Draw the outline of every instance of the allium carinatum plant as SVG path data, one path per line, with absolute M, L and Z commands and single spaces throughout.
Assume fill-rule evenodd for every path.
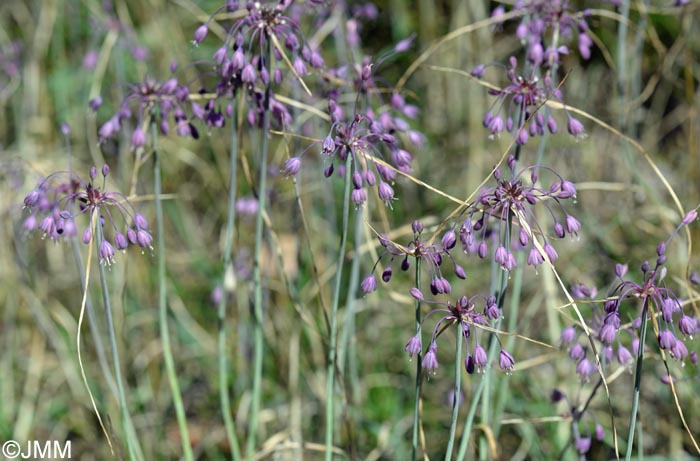
M 588 2 L 527 0 L 511 2 L 351 2 L 311 0 L 239 1 L 174 2 L 154 13 L 153 4 L 129 2 L 26 2 L 0 14 L 1 184 L 6 184 L 1 266 L 0 361 L 3 365 L 0 439 L 24 442 L 45 437 L 72 443 L 72 457 L 104 459 L 326 459 L 468 460 L 509 459 L 686 459 L 698 454 L 697 340 L 700 316 L 696 212 L 698 200 L 696 89 L 700 24 L 693 2 Z M 26 171 L 51 171 L 64 162 L 68 167 L 28 184 Z M 147 256 L 128 257 L 129 246 Z

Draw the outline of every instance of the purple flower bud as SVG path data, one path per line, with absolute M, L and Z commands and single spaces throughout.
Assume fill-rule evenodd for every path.
M 553 246 L 552 247 L 549 243 L 545 243 L 544 248 L 543 248 L 548 257 L 550 261 L 550 262 L 554 262 L 558 257 L 558 255 L 556 251 Z
M 138 245 L 142 248 L 147 248 L 152 249 L 152 237 L 150 233 L 146 230 L 141 228 L 136 231 L 136 241 Z
M 697 210 L 693 209 L 686 214 L 683 219 L 682 222 L 683 225 L 687 225 L 691 223 L 693 221 L 697 219 L 698 215 L 698 214 Z
M 581 228 L 581 224 L 580 223 L 577 219 L 570 215 L 567 215 L 565 220 L 567 232 L 572 235 L 578 235 L 579 232 Z
M 539 250 L 534 247 L 532 247 L 528 255 L 527 262 L 527 264 L 533 266 L 537 266 L 543 264 L 545 260 L 544 259 L 543 255 L 541 254 Z
M 682 361 L 688 356 L 688 350 L 683 341 L 677 339 L 670 349 L 670 354 L 672 357 Z
M 684 335 L 689 336 L 692 340 L 692 335 L 696 333 L 698 329 L 697 321 L 693 318 L 686 315 L 683 315 L 679 321 L 679 329 Z
M 424 227 L 422 222 L 418 220 L 414 220 L 412 223 L 412 229 L 414 233 L 415 234 L 419 234 L 423 231 Z
M 387 267 L 382 273 L 382 276 L 381 276 L 384 283 L 388 283 L 391 280 L 392 274 L 393 273 L 391 267 Z
M 479 64 L 472 70 L 470 74 L 474 77 L 478 79 L 482 78 L 485 72 L 485 67 L 483 64 Z
M 424 300 L 424 296 L 422 292 L 417 288 L 416 287 L 412 287 L 410 290 L 410 292 L 411 296 L 417 300 L 422 301 Z
M 609 345 L 614 341 L 616 336 L 617 330 L 615 326 L 611 324 L 606 323 L 602 327 L 599 333 L 599 337 L 602 342 Z
M 374 274 L 369 274 L 361 283 L 361 289 L 363 293 L 368 294 L 375 291 L 377 287 L 377 282 L 375 277 Z
M 567 124 L 567 129 L 570 135 L 571 135 L 578 139 L 581 139 L 585 137 L 585 129 L 583 125 L 580 121 L 573 117 L 569 117 Z
M 403 52 L 407 51 L 410 47 L 413 41 L 414 37 L 413 35 L 412 35 L 407 38 L 400 41 L 395 45 L 394 50 L 397 52 Z
M 431 372 L 435 374 L 438 367 L 438 362 L 436 354 L 437 352 L 437 344 L 434 342 L 432 342 L 429 347 L 429 349 L 424 358 L 422 364 L 424 369 L 429 373 Z
M 117 250 L 119 250 L 123 251 L 127 248 L 128 244 L 126 237 L 122 233 L 118 232 L 116 232 L 115 237 L 115 246 Z
M 456 243 L 456 235 L 454 231 L 455 230 L 448 230 L 443 236 L 441 242 L 443 248 L 447 250 L 449 250 L 455 247 Z
M 300 170 L 301 166 L 301 159 L 298 157 L 291 157 L 285 162 L 284 166 L 283 171 L 286 176 L 293 176 L 297 174 Z
M 617 354 L 617 358 L 618 362 L 622 365 L 628 365 L 633 359 L 633 357 L 629 350 L 625 347 L 621 345 L 618 347 Z
M 459 278 L 463 280 L 467 279 L 466 278 L 466 273 L 463 267 L 459 265 L 455 265 L 455 275 Z
M 579 360 L 585 357 L 585 351 L 582 345 L 576 342 L 570 351 L 570 357 L 574 360 Z
M 487 245 L 485 241 L 481 241 L 478 247 L 477 253 L 480 258 L 483 259 L 487 256 L 487 252 L 488 250 Z
M 575 329 L 573 326 L 569 326 L 565 328 L 564 329 L 561 334 L 560 337 L 562 344 L 567 345 L 571 343 L 575 339 L 576 333 Z
M 660 349 L 671 349 L 677 340 L 673 334 L 673 333 L 668 330 L 663 330 L 665 331 L 660 332 L 657 338 Z
M 615 265 L 615 273 L 619 278 L 623 278 L 626 274 L 628 270 L 628 265 L 626 264 L 619 264 L 619 263 Z
M 556 222 L 554 226 L 554 231 L 555 235 L 559 238 L 563 238 L 565 237 L 565 233 L 564 228 L 562 224 L 558 222 Z
M 322 68 L 324 67 L 325 63 L 322 57 L 318 52 L 315 51 L 311 53 L 311 55 L 309 61 L 312 67 L 317 69 Z
M 97 96 L 89 101 L 89 108 L 95 112 L 101 107 L 102 103 L 103 102 L 101 97 Z
M 584 357 L 578 364 L 576 368 L 577 373 L 582 381 L 587 382 L 590 376 L 593 372 L 595 370 L 595 366 L 589 361 L 589 359 Z
M 293 67 L 296 72 L 299 76 L 305 76 L 308 72 L 307 68 L 304 62 L 301 58 L 298 57 L 294 59 L 293 63 Z
M 513 356 L 506 351 L 502 349 L 500 353 L 499 360 L 499 365 L 501 369 L 511 375 L 515 362 Z
M 141 128 L 136 128 L 133 133 L 131 139 L 132 147 L 135 148 L 143 147 L 145 145 L 146 137 L 146 136 L 144 132 Z
M 100 244 L 99 251 L 100 258 L 100 262 L 107 265 L 114 263 L 114 259 L 115 251 L 113 247 L 107 240 L 103 240 Z
M 328 155 L 334 152 L 336 148 L 336 147 L 335 143 L 333 139 L 329 134 L 324 140 L 322 146 L 322 152 L 324 155 Z
M 575 446 L 577 451 L 581 454 L 585 454 L 586 453 L 590 450 L 591 444 L 591 438 L 589 437 L 581 437 L 583 438 L 578 438 L 575 442 Z
M 248 83 L 252 83 L 255 81 L 256 77 L 256 73 L 254 67 L 249 63 L 244 66 L 242 71 L 241 74 L 241 81 Z
M 352 190 L 351 195 L 351 199 L 355 205 L 359 207 L 360 206 L 365 203 L 367 199 L 367 195 L 365 189 L 362 188 L 358 189 L 357 188 Z
M 378 195 L 381 200 L 384 201 L 387 206 L 391 207 L 391 202 L 394 197 L 394 191 L 392 187 L 386 182 L 380 181 L 378 188 Z
M 476 368 L 479 373 L 483 372 L 488 363 L 488 357 L 486 352 L 484 348 L 477 344 L 474 350 L 472 355 Z
M 412 337 L 405 346 L 404 350 L 408 353 L 410 358 L 417 354 L 421 353 L 421 341 L 419 335 L 415 335 L 417 336 Z
M 550 395 L 550 399 L 555 403 L 560 401 L 566 398 L 566 395 L 561 391 L 557 389 L 554 389 Z
M 195 44 L 199 44 L 206 38 L 208 31 L 208 27 L 204 24 L 199 27 L 196 30 L 194 34 L 193 40 Z
M 517 135 L 516 138 L 516 144 L 521 145 L 526 145 L 529 139 L 529 135 L 526 129 L 525 130 L 524 128 L 519 130 Z
M 91 238 L 92 234 L 91 230 L 89 227 L 85 229 L 85 230 L 82 237 L 82 240 L 84 244 L 88 244 L 91 242 Z
M 547 120 L 547 127 L 551 134 L 556 134 L 558 130 L 558 127 L 556 121 L 553 117 L 549 117 Z
M 148 223 L 144 216 L 138 213 L 134 215 L 134 225 L 135 225 L 137 229 L 148 229 Z

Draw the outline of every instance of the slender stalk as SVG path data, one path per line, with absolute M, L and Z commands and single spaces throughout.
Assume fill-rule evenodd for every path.
M 99 263 L 99 271 L 101 288 L 106 316 L 113 362 L 118 393 L 119 402 L 122 415 L 122 420 L 123 428 L 130 460 L 136 460 L 135 444 L 134 440 L 135 436 L 129 429 L 129 423 L 131 420 L 128 409 L 124 387 L 114 325 L 112 315 L 112 311 L 106 275 L 105 264 Z M 102 227 L 99 222 L 95 226 L 97 237 L 95 241 L 96 248 L 98 252 L 101 244 L 104 238 Z
M 349 363 L 352 359 L 355 343 L 351 340 L 354 336 L 355 310 L 355 306 L 356 292 L 359 280 L 360 264 L 361 259 L 356 252 L 356 256 L 352 261 L 345 308 L 345 318 L 338 349 L 338 370 L 345 370 L 346 357 Z M 353 242 L 355 248 L 358 249 L 362 245 L 363 225 L 363 208 L 358 208 L 354 215 L 355 222 Z M 350 389 L 354 391 L 356 382 L 351 380 L 351 385 Z M 347 368 L 351 368 L 349 364 Z M 351 377 L 353 373 L 349 373 Z
M 334 399 L 336 356 L 337 326 L 337 318 L 342 280 L 342 272 L 345 256 L 345 250 L 347 238 L 350 202 L 350 186 L 352 182 L 352 174 L 351 170 L 352 164 L 352 156 L 348 154 L 345 165 L 343 207 L 342 225 L 341 232 L 341 240 L 338 255 L 334 293 L 330 323 L 329 358 L 328 358 L 326 400 L 326 426 L 325 449 L 325 461 L 332 461 L 333 434 L 334 418 Z
M 261 250 L 263 242 L 264 221 L 263 217 L 266 206 L 266 188 L 268 148 L 268 140 L 270 121 L 270 83 L 265 86 L 265 93 L 263 103 L 263 121 L 261 131 L 261 141 L 258 192 L 258 209 L 256 215 L 256 231 L 255 235 L 253 285 L 254 283 L 254 359 L 251 409 L 246 453 L 248 459 L 252 461 L 255 448 L 259 410 L 260 406 L 263 362 L 264 342 L 262 325 L 263 317 L 262 300 L 261 259 Z M 270 66 L 271 48 L 269 37 L 265 36 L 266 48 L 265 65 Z
M 420 420 L 420 403 L 422 387 L 422 349 L 416 356 L 417 359 L 416 368 L 415 393 L 413 423 L 412 444 L 412 460 L 416 461 L 418 448 Z M 422 327 L 421 304 L 419 299 L 415 300 L 415 314 L 417 334 L 421 340 L 422 346 Z M 421 258 L 416 258 L 415 284 L 417 289 L 421 290 Z
M 178 424 L 183 452 L 186 461 L 190 461 L 194 459 L 190 443 L 189 433 L 174 362 L 169 335 L 167 311 L 167 298 L 164 231 L 164 220 L 163 216 L 160 156 L 157 150 L 157 127 L 153 120 L 151 126 L 151 135 L 154 163 L 154 188 L 156 215 L 157 239 L 157 270 L 159 289 L 159 314 L 160 332 L 167 375 L 170 386 Z
M 232 251 L 235 227 L 235 203 L 237 183 L 238 140 L 236 122 L 236 117 L 234 116 L 231 124 L 229 186 L 226 229 L 225 234 L 221 288 L 222 294 L 218 304 L 218 356 L 220 403 L 225 426 L 226 435 L 231 449 L 232 459 L 236 461 L 240 459 L 240 450 L 236 434 L 234 422 L 231 413 L 231 406 L 229 392 L 227 357 L 226 347 L 227 337 L 226 319 L 227 295 L 227 274 L 233 271 L 232 262 Z M 232 103 L 235 108 L 235 98 Z
M 450 461 L 452 457 L 459 411 L 459 403 L 461 387 L 462 361 L 461 357 L 463 336 L 461 323 L 457 322 L 458 333 L 457 334 L 455 361 L 455 378 L 454 393 L 452 415 L 449 438 L 445 456 L 445 461 Z
M 628 436 L 627 441 L 626 461 L 630 461 L 632 453 L 634 440 L 634 433 L 637 416 L 641 384 L 642 369 L 647 326 L 648 302 L 648 298 L 645 298 L 642 310 L 640 332 L 640 341 L 637 353 L 637 360 L 635 373 L 633 399 Z
M 470 406 L 462 433 L 459 450 L 457 456 L 457 461 L 464 461 L 468 447 L 471 432 L 477 409 L 481 400 L 481 396 L 486 384 L 486 379 L 482 378 L 471 400 Z M 495 345 L 496 341 L 492 341 L 488 356 L 490 364 L 495 357 L 495 352 L 496 350 Z

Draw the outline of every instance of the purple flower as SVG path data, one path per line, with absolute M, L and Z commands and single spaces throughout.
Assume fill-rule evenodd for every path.
M 206 37 L 208 32 L 208 28 L 207 25 L 203 24 L 197 28 L 194 34 L 193 40 L 194 44 L 200 44 Z
M 483 372 L 483 371 L 488 363 L 488 359 L 487 354 L 484 348 L 477 344 L 474 350 L 472 355 L 476 368 L 479 373 Z
M 630 352 L 627 348 L 621 345 L 618 347 L 617 354 L 617 358 L 618 362 L 622 365 L 628 366 L 632 363 L 633 357 Z
M 586 137 L 585 129 L 583 125 L 580 121 L 573 117 L 569 117 L 567 124 L 567 128 L 568 132 L 578 140 L 583 139 Z
M 560 337 L 562 344 L 567 345 L 571 343 L 575 338 L 575 334 L 576 334 L 575 330 L 573 326 L 569 326 L 565 328 L 564 329 L 561 334 Z
M 689 336 L 692 340 L 692 335 L 696 333 L 698 329 L 697 321 L 693 318 L 686 315 L 683 315 L 679 321 L 679 329 L 684 335 Z
M 425 355 L 423 359 L 422 364 L 423 368 L 429 373 L 435 374 L 438 367 L 438 362 L 436 354 L 437 354 L 437 344 L 434 342 L 432 342 L 429 347 L 428 351 Z
M 591 438 L 589 437 L 581 437 L 576 440 L 575 443 L 576 450 L 581 454 L 585 454 L 586 453 L 590 450 L 591 444 Z
M 298 157 L 290 157 L 285 163 L 283 171 L 285 175 L 290 177 L 296 175 L 300 171 L 301 167 L 301 159 Z
M 499 364 L 500 368 L 509 374 L 511 374 L 515 363 L 514 359 L 511 354 L 506 351 L 502 349 L 500 353 L 499 360 Z
M 590 376 L 595 370 L 595 366 L 585 357 L 581 360 L 580 360 L 576 368 L 576 371 L 582 381 L 588 382 Z
M 376 276 L 375 278 L 374 274 L 370 274 L 362 281 L 360 286 L 363 293 L 368 294 L 376 290 L 377 286 Z
M 405 350 L 411 358 L 415 355 L 421 353 L 421 340 L 419 336 L 420 335 L 416 335 L 411 338 L 405 346 Z

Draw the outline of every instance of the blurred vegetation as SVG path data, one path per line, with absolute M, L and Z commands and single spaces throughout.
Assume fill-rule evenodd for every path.
M 79 374 L 75 341 L 81 296 L 80 278 L 71 247 L 22 232 L 22 200 L 42 176 L 67 168 L 68 152 L 59 126 L 69 123 L 72 168 L 83 175 L 91 165 L 111 165 L 110 187 L 128 193 L 134 186 L 134 199 L 150 220 L 154 214 L 149 164 L 132 184 L 133 160 L 127 136 L 98 145 L 96 131 L 122 100 L 125 82 L 138 82 L 147 74 L 162 79 L 175 59 L 195 89 L 217 44 L 215 39 L 193 47 L 192 33 L 222 2 L 181 0 L 114 0 L 109 16 L 100 2 L 88 0 L 4 1 L 0 5 L 0 176 L 0 301 L 0 440 L 72 440 L 73 459 L 112 459 Z M 295 182 L 279 176 L 272 179 L 268 248 L 263 269 L 266 280 L 265 358 L 259 459 L 300 459 L 299 443 L 304 442 L 303 460 L 322 459 L 327 323 L 323 300 L 331 299 L 342 184 L 322 176 L 323 162 L 310 154 Z M 644 23 L 644 29 L 630 28 L 629 85 L 618 85 L 615 66 L 617 20 L 614 14 L 592 14 L 589 23 L 598 43 L 589 62 L 572 53 L 559 66 L 567 104 L 591 114 L 638 141 L 689 210 L 700 202 L 700 131 L 698 83 L 700 75 L 699 5 L 695 1 L 680 10 L 661 0 L 645 11 L 643 2 L 632 2 L 631 24 Z M 172 136 L 161 139 L 166 199 L 168 295 L 173 346 L 195 454 L 199 459 L 224 460 L 230 455 L 219 408 L 216 369 L 216 311 L 209 298 L 219 276 L 227 191 L 228 131 L 203 129 L 199 141 Z M 557 269 L 567 286 L 580 282 L 605 289 L 613 278 L 614 262 L 628 262 L 635 270 L 673 230 L 680 217 L 671 197 L 643 154 L 617 134 L 585 119 L 588 138 L 577 142 L 567 135 L 550 138 L 545 162 L 578 185 L 579 197 L 573 212 L 584 225 L 580 238 L 560 245 Z M 513 338 L 516 367 L 512 376 L 493 372 L 491 393 L 503 403 L 501 419 L 490 427 L 475 426 L 471 445 L 470 459 L 578 459 L 567 447 L 571 431 L 566 406 L 549 401 L 554 387 L 572 396 L 589 394 L 592 384 L 581 385 L 565 350 L 559 348 L 559 333 L 575 319 L 550 271 L 525 270 L 515 333 L 552 345 L 548 348 Z M 484 179 L 510 143 L 508 135 L 491 141 L 481 123 L 492 97 L 472 79 L 437 67 L 470 71 L 476 64 L 505 60 L 522 46 L 514 37 L 514 23 L 499 29 L 482 28 L 441 45 L 407 82 L 407 99 L 422 109 L 416 124 L 428 136 L 428 144 L 415 154 L 414 177 L 454 197 L 466 198 Z M 402 348 L 415 331 L 409 275 L 397 273 L 391 283 L 364 298 L 357 289 L 354 346 L 343 371 L 338 444 L 351 459 L 409 460 L 415 369 Z M 155 257 L 133 251 L 121 254 L 109 274 L 131 414 L 147 459 L 179 459 L 180 442 L 169 388 L 165 378 L 158 327 Z M 374 57 L 408 35 L 415 34 L 413 47 L 381 67 L 381 77 L 391 87 L 415 59 L 448 32 L 486 18 L 495 5 L 489 1 L 378 1 L 379 16 L 362 27 L 364 52 Z M 229 348 L 234 416 L 242 436 L 249 412 L 252 347 L 249 276 L 254 229 L 253 217 L 239 216 L 236 235 L 237 278 Z M 650 348 L 644 375 L 640 413 L 645 459 L 687 459 L 693 448 L 679 418 L 671 391 L 659 378 L 666 374 L 656 349 Z M 401 243 L 411 238 L 410 221 L 421 218 L 432 231 L 456 206 L 447 199 L 411 181 L 400 179 L 393 211 L 371 199 L 362 219 Z M 449 430 L 452 362 L 450 347 L 440 346 L 440 370 L 424 382 L 422 415 L 429 458 L 442 458 Z M 91 388 L 114 436 L 120 440 L 119 407 L 98 366 L 93 342 L 84 325 L 82 349 Z M 680 403 L 692 434 L 700 433 L 698 366 L 670 362 Z M 670 247 L 667 283 L 688 299 L 684 278 L 700 261 L 696 248 L 683 233 Z M 609 385 L 618 433 L 626 435 L 633 376 L 624 372 Z M 615 459 L 608 403 L 602 390 L 591 405 L 592 414 L 607 429 L 604 441 L 594 441 L 589 460 Z M 467 281 L 452 286 L 455 293 L 487 293 L 490 274 L 478 260 L 466 259 Z M 238 197 L 253 196 L 256 135 L 245 136 Z M 347 261 L 362 257 L 362 274 L 368 273 L 377 253 L 378 241 L 366 225 L 363 245 L 350 247 Z M 273 135 L 272 160 L 275 172 L 302 144 Z M 482 375 L 464 375 L 461 421 Z M 323 52 L 329 66 L 340 61 L 329 37 Z M 101 94 L 105 104 L 96 115 L 88 110 L 88 101 Z M 98 54 L 94 69 L 83 61 L 90 51 Z M 309 227 L 301 226 L 296 190 Z M 604 11 L 613 11 L 610 2 L 591 2 Z M 534 162 L 533 141 L 522 154 Z M 317 132 L 328 128 L 316 119 L 309 122 Z M 90 290 L 100 313 L 97 283 Z M 140 48 L 148 52 L 145 61 L 133 58 Z M 697 241 L 697 226 L 690 226 L 691 236 Z M 687 348 L 697 351 L 697 338 Z

